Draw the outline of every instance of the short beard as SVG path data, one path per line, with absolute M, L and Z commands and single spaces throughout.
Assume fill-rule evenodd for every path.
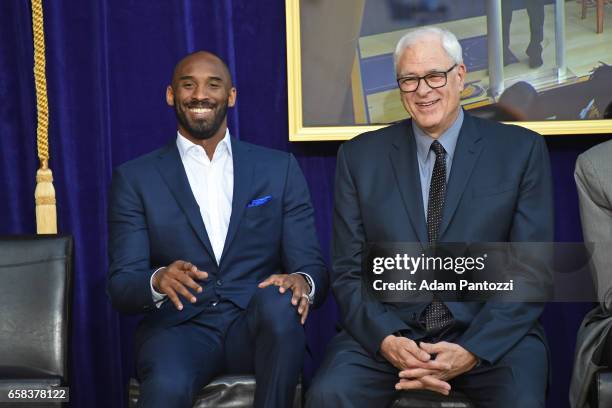
M 213 116 L 213 121 L 209 123 L 203 120 L 197 121 L 194 123 L 190 123 L 184 112 L 180 112 L 176 104 L 174 106 L 175 114 L 180 125 L 189 132 L 189 135 L 199 140 L 206 140 L 212 138 L 219 130 L 226 116 L 228 105 L 227 101 L 219 106 L 219 111 Z

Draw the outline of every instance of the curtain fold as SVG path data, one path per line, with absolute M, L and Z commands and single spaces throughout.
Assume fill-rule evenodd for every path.
M 0 175 L 0 233 L 23 230 L 35 231 L 35 218 L 34 201 L 35 175 L 38 164 L 36 152 L 36 101 L 33 71 L 33 44 L 30 2 L 18 1 L 0 3 Z M 17 175 L 26 175 L 18 178 Z

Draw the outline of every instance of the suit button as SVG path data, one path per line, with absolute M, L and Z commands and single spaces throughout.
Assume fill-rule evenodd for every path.
M 222 286 L 223 284 L 223 280 L 220 279 L 216 281 L 216 285 L 218 286 Z

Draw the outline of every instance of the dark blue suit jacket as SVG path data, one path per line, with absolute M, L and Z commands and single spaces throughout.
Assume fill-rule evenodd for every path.
M 384 303 L 365 299 L 361 291 L 361 254 L 365 242 L 427 242 L 426 222 L 423 207 L 415 140 L 410 119 L 377 131 L 366 133 L 344 144 L 338 152 L 335 192 L 332 287 L 341 309 L 343 327 L 369 352 L 375 356 L 384 337 L 400 330 L 415 340 L 425 335 L 423 328 L 417 321 L 427 303 Z M 551 177 L 547 149 L 542 137 L 526 129 L 478 119 L 466 113 L 457 143 L 448 183 L 439 242 L 507 242 L 536 241 L 547 242 L 553 240 L 553 205 Z M 455 318 L 458 335 L 454 341 L 484 360 L 493 363 L 530 331 L 544 338 L 538 319 L 544 307 L 541 303 L 447 303 Z
M 315 280 L 316 289 L 315 306 L 324 299 L 328 285 L 327 273 L 322 259 L 314 225 L 313 210 L 307 185 L 295 158 L 290 154 L 242 142 L 231 138 L 234 173 L 234 187 L 231 219 L 219 266 L 216 261 L 199 209 L 192 192 L 174 139 L 165 147 L 119 166 L 114 172 L 109 203 L 109 270 L 107 290 L 113 304 L 119 311 L 130 314 L 146 313 L 137 332 L 136 344 L 140 344 L 158 329 L 178 324 L 197 314 L 206 302 L 214 298 L 227 299 L 242 308 L 246 308 L 259 283 L 271 274 L 299 272 L 306 272 Z M 153 304 L 150 286 L 150 277 L 155 270 L 178 260 L 188 261 L 210 274 L 195 304 L 184 302 L 184 309 L 179 312 L 168 300 L 158 310 Z M 267 196 L 272 197 L 268 201 L 260 200 L 258 205 L 248 205 L 254 201 Z

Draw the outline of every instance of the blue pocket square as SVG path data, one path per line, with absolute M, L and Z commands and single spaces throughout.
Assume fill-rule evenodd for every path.
M 272 198 L 271 194 L 260 198 L 254 199 L 247 205 L 247 208 L 255 207 L 263 205 L 270 201 Z

